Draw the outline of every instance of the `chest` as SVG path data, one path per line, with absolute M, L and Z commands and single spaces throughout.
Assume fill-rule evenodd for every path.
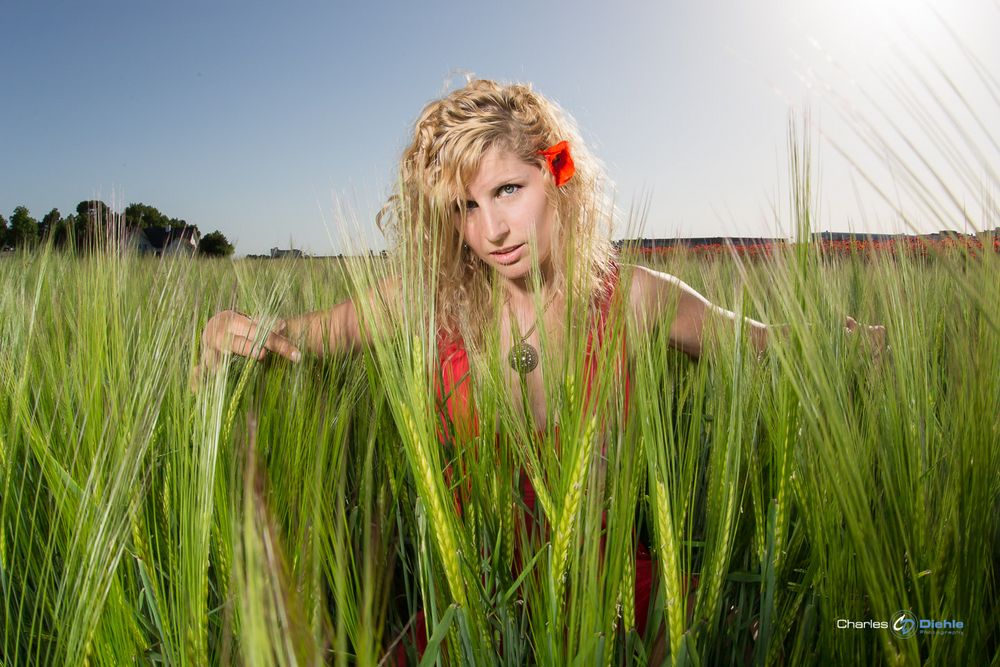
M 524 338 L 518 334 L 509 318 L 501 320 L 500 342 L 503 377 L 516 409 L 529 419 L 532 430 L 539 431 L 548 427 L 549 409 L 546 389 L 547 373 L 557 373 L 565 364 L 565 334 L 548 317 Z M 537 366 L 529 372 L 521 373 L 514 369 L 509 359 L 512 352 L 520 352 L 537 357 Z
M 522 313 L 503 312 L 498 318 L 498 335 L 485 343 L 479 360 L 490 365 L 499 361 L 499 377 L 486 370 L 494 378 L 501 380 L 503 391 L 507 392 L 514 410 L 520 413 L 534 432 L 547 429 L 558 410 L 557 399 L 559 388 L 564 384 L 567 366 L 580 363 L 577 389 L 589 397 L 597 366 L 597 359 L 607 357 L 598 352 L 607 349 L 614 353 L 624 367 L 624 339 L 612 338 L 616 343 L 608 347 L 606 319 L 608 311 L 598 302 L 578 318 L 569 318 L 557 308 L 550 308 L 536 324 L 533 310 Z M 472 388 L 475 382 L 470 366 L 486 369 L 478 363 L 470 364 L 470 357 L 461 337 L 439 339 L 438 344 L 441 372 L 435 386 L 446 435 L 452 429 L 447 424 L 452 423 L 458 432 L 476 430 L 476 411 Z M 510 350 L 519 344 L 530 346 L 538 356 L 538 365 L 529 372 L 519 373 L 509 362 Z M 621 354 L 617 354 L 617 342 L 621 344 Z M 567 321 L 576 322 L 576 326 L 568 325 Z M 627 379 L 625 385 L 627 403 Z

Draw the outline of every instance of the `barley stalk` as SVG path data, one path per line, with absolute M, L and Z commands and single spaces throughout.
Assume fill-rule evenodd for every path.
M 432 469 L 428 456 L 412 415 L 407 406 L 402 406 L 402 419 L 407 431 L 417 475 L 417 482 L 421 496 L 426 501 L 433 535 L 441 557 L 452 598 L 461 606 L 466 604 L 465 586 L 461 572 L 460 553 L 453 533 L 451 520 L 445 509 L 445 504 L 438 490 L 436 479 L 437 474 Z
M 679 654 L 684 629 L 683 620 L 685 616 L 686 597 L 681 588 L 680 566 L 670 502 L 664 484 L 652 469 L 650 473 L 653 490 L 653 509 L 655 520 L 655 532 L 660 563 L 660 569 L 665 592 L 665 607 L 669 628 L 671 655 L 675 657 Z
M 575 530 L 583 490 L 587 481 L 587 475 L 590 465 L 597 420 L 597 415 L 592 415 L 581 437 L 574 448 L 575 457 L 569 470 L 569 476 L 566 481 L 565 492 L 559 518 L 553 538 L 553 562 L 550 575 L 555 596 L 555 605 L 557 616 L 561 615 L 565 603 L 564 594 L 566 579 L 566 570 L 569 564 L 570 544 L 575 535 Z

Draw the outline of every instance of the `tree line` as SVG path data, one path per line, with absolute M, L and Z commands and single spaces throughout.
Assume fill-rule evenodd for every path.
M 232 255 L 235 249 L 219 229 L 201 236 L 197 225 L 189 224 L 185 220 L 168 216 L 152 206 L 142 203 L 130 203 L 120 215 L 116 213 L 101 200 L 84 200 L 77 205 L 75 213 L 64 217 L 57 208 L 53 208 L 40 221 L 33 217 L 26 206 L 17 206 L 10 215 L 9 221 L 0 213 L 0 249 L 30 249 L 49 242 L 57 248 L 81 252 L 93 247 L 98 240 L 106 238 L 109 226 L 113 225 L 124 226 L 125 230 L 141 230 L 149 228 L 163 228 L 174 234 L 178 234 L 185 230 L 190 230 L 200 237 L 198 244 L 198 254 L 209 256 L 224 257 Z

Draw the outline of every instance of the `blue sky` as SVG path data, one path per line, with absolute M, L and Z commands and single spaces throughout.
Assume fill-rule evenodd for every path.
M 772 234 L 787 223 L 786 130 L 789 113 L 808 106 L 819 129 L 835 138 L 877 180 L 881 168 L 864 155 L 857 128 L 839 119 L 838 110 L 853 107 L 875 119 L 879 108 L 898 118 L 893 99 L 885 97 L 887 77 L 910 76 L 909 89 L 919 93 L 921 78 L 905 74 L 911 59 L 923 73 L 930 53 L 988 115 L 997 116 L 997 102 L 977 97 L 975 81 L 935 11 L 985 63 L 999 63 L 1000 7 L 995 0 L 960 0 L 917 3 L 906 0 L 769 0 L 709 2 L 458 3 L 5 2 L 0 10 L 0 214 L 24 204 L 39 218 L 54 206 L 67 215 L 81 199 L 99 197 L 119 207 L 138 200 L 236 240 L 239 255 L 295 244 L 319 255 L 341 251 L 344 232 L 376 235 L 370 220 L 392 181 L 395 163 L 421 106 L 463 80 L 461 73 L 532 83 L 575 116 L 588 143 L 605 163 L 622 207 L 649 196 L 645 236 Z M 820 227 L 888 232 L 896 225 L 832 148 L 817 138 L 815 163 L 821 179 Z

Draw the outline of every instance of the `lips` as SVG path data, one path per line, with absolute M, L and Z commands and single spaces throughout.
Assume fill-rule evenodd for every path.
M 522 243 L 514 246 L 510 246 L 491 253 L 490 254 L 499 264 L 510 264 L 516 262 L 520 257 L 525 244 Z

